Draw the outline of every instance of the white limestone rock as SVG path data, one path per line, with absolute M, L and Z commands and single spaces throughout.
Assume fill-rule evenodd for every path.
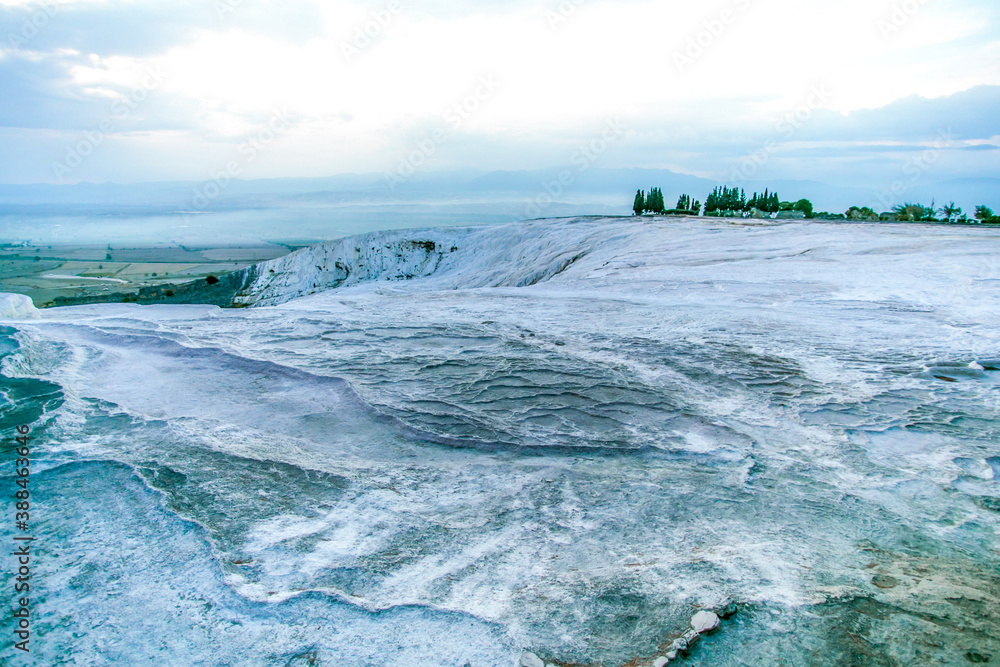
M 691 626 L 694 631 L 699 634 L 710 632 L 719 626 L 720 620 L 718 616 L 713 612 L 707 611 L 700 611 L 694 615 L 691 621 Z
M 30 297 L 24 295 L 8 293 L 0 293 L 0 319 L 5 320 L 13 320 L 36 319 L 40 316 Z
M 545 667 L 545 663 L 536 655 L 529 651 L 523 651 L 520 660 L 520 667 Z

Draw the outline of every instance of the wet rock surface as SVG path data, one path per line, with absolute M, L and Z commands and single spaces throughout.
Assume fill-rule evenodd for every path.
M 39 319 L 17 323 L 20 349 L 4 359 L 3 370 L 17 381 L 44 379 L 65 394 L 39 447 L 47 466 L 87 460 L 137 483 L 130 496 L 95 475 L 74 477 L 72 493 L 55 484 L 50 508 L 75 507 L 73 516 L 108 516 L 105 506 L 121 506 L 124 525 L 71 520 L 44 537 L 63 553 L 67 577 L 50 576 L 49 602 L 91 623 L 115 615 L 121 625 L 98 630 L 143 658 L 156 638 L 142 628 L 147 617 L 176 634 L 196 660 L 217 648 L 207 641 L 244 632 L 226 618 L 259 619 L 255 638 L 285 632 L 279 661 L 254 653 L 262 665 L 311 654 L 326 664 L 377 664 L 365 650 L 431 665 L 447 651 L 455 665 L 516 665 L 526 648 L 545 664 L 647 667 L 660 658 L 707 665 L 955 665 L 997 659 L 1000 469 L 996 358 L 1000 329 L 995 230 L 806 225 L 752 228 L 713 222 L 545 221 L 519 227 L 398 234 L 374 245 L 312 250 L 267 269 L 259 292 L 225 280 L 202 289 L 242 290 L 247 305 L 284 304 L 239 310 L 107 306 L 40 311 Z M 198 555 L 180 562 L 166 549 L 128 555 L 141 566 L 114 597 L 92 598 L 66 581 L 81 576 L 102 591 L 106 555 L 93 549 L 109 533 L 137 533 L 198 536 Z M 272 612 L 302 596 L 348 613 L 358 636 L 274 622 Z M 201 636 L 176 620 L 173 595 L 195 600 L 180 565 L 217 578 L 233 594 L 194 621 Z M 45 631 L 82 663 L 94 658 L 68 628 L 85 627 L 55 616 Z M 712 611 L 722 622 L 712 633 L 694 633 L 692 616 Z M 118 613 L 121 606 L 151 591 L 143 617 Z M 173 520 L 160 531 L 143 530 L 152 506 Z M 231 598 L 254 601 L 231 615 Z M 430 639 L 410 643 L 414 626 Z

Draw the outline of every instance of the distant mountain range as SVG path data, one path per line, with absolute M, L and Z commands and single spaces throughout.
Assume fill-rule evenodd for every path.
M 475 206 L 479 204 L 503 203 L 503 208 L 515 216 L 523 209 L 523 217 L 540 217 L 591 211 L 596 214 L 629 214 L 636 189 L 662 188 L 666 198 L 674 200 L 683 193 L 703 201 L 712 188 L 725 183 L 663 169 L 587 169 L 569 167 L 524 171 L 463 171 L 418 173 L 393 188 L 382 174 L 348 174 L 322 178 L 297 178 L 238 180 L 220 186 L 212 200 L 198 200 L 196 194 L 205 192 L 209 182 L 159 182 L 132 184 L 71 184 L 0 185 L 0 213 L 36 208 L 59 209 L 70 215 L 75 210 L 131 211 L 135 209 L 154 211 L 236 210 L 287 204 L 317 204 L 349 206 L 456 205 Z M 940 182 L 918 180 L 895 197 L 880 196 L 876 189 L 834 186 L 814 181 L 748 181 L 739 185 L 749 193 L 766 189 L 778 192 L 783 200 L 811 199 L 817 211 L 842 212 L 853 205 L 870 206 L 881 211 L 905 200 L 929 204 L 933 198 L 939 205 L 953 200 L 970 212 L 981 203 L 1000 210 L 1000 178 L 967 178 Z

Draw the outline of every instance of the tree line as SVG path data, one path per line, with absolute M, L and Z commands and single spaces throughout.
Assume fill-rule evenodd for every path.
M 673 209 L 667 209 L 661 188 L 654 187 L 647 193 L 641 189 L 637 191 L 633 205 L 633 212 L 638 216 L 646 213 L 661 214 L 671 214 L 698 215 L 701 209 L 701 202 L 694 200 L 687 194 L 681 195 Z
M 653 214 L 700 215 L 716 217 L 750 217 L 756 215 L 774 215 L 789 212 L 808 219 L 874 221 L 944 222 L 957 224 L 977 222 L 991 224 L 1000 224 L 1000 219 L 987 205 L 977 206 L 973 219 L 964 213 L 961 207 L 952 202 L 939 208 L 932 201 L 930 206 L 913 203 L 906 203 L 895 206 L 891 212 L 877 213 L 870 207 L 851 206 L 844 214 L 834 214 L 827 212 L 815 212 L 811 200 L 803 199 L 794 202 L 781 200 L 778 194 L 767 189 L 762 193 L 754 192 L 749 198 L 743 188 L 718 186 L 707 196 L 703 210 L 701 202 L 686 194 L 681 195 L 673 209 L 667 209 L 662 190 L 655 186 L 647 192 L 640 189 L 636 193 L 633 205 L 635 215 Z
M 929 206 L 910 202 L 894 206 L 890 212 L 882 213 L 877 213 L 870 207 L 863 207 L 853 206 L 842 215 L 820 214 L 826 219 L 840 219 L 870 221 L 936 222 L 940 223 L 963 224 L 977 223 L 992 224 L 1000 224 L 1000 219 L 988 206 L 982 205 L 976 207 L 974 215 L 971 219 L 954 201 L 937 208 L 933 200 Z

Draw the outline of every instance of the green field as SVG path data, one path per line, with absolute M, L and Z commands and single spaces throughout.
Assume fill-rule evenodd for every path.
M 276 245 L 200 247 L 176 246 L 118 247 L 71 245 L 2 245 L 0 249 L 0 291 L 25 294 L 39 307 L 52 306 L 56 298 L 105 298 L 110 302 L 137 292 L 140 288 L 180 284 L 203 279 L 210 275 L 222 275 L 264 261 L 288 254 L 295 247 Z

